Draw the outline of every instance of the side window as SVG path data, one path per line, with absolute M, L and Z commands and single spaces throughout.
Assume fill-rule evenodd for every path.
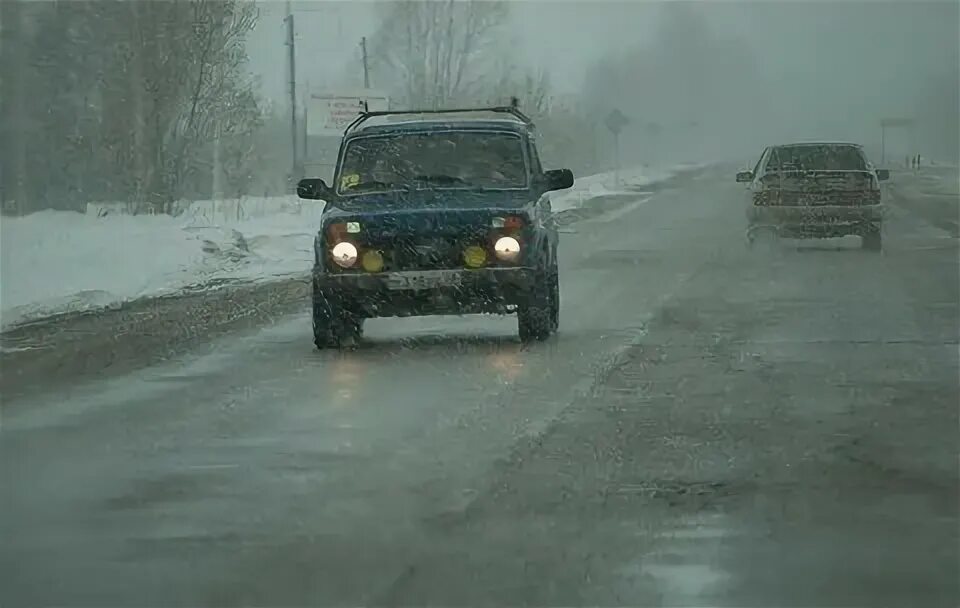
M 774 171 L 779 171 L 781 162 L 777 148 L 771 148 L 764 163 L 763 170 L 765 172 L 769 170 Z
M 753 174 L 755 178 L 759 176 L 759 172 L 770 152 L 770 148 L 766 148 L 762 154 L 753 170 Z

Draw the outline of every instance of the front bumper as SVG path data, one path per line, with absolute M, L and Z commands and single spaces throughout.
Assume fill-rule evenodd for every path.
M 861 206 L 752 206 L 747 210 L 748 232 L 760 229 L 774 229 L 784 235 L 803 236 L 841 236 L 849 234 L 861 234 L 877 230 L 881 226 L 885 212 L 883 205 L 863 205 Z
M 332 273 L 314 272 L 313 280 L 315 305 L 320 305 L 330 310 L 345 308 L 367 317 L 414 316 L 437 314 L 454 314 L 509 313 L 535 289 L 536 270 L 528 267 L 461 269 L 370 273 L 356 272 Z

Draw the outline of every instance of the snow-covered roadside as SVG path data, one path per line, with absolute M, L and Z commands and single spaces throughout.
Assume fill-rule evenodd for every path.
M 916 196 L 957 196 L 960 189 L 960 171 L 956 165 L 939 164 L 934 166 L 925 166 L 918 169 L 900 169 L 892 171 L 892 178 L 889 184 L 894 187 L 907 191 Z
M 232 280 L 257 281 L 306 272 L 312 261 L 312 240 L 324 205 L 288 197 L 243 200 L 238 213 L 238 201 L 202 201 L 192 205 L 179 217 L 111 213 L 99 218 L 100 209 L 93 209 L 85 215 L 69 212 L 47 211 L 16 218 L 4 217 L 0 223 L 0 324 L 2 328 L 49 315 L 100 308 L 147 296 L 173 294 L 185 288 Z
M 234 280 L 249 281 L 272 280 L 309 271 L 312 261 L 312 244 L 324 203 L 302 201 L 293 196 L 193 202 L 179 216 L 124 215 L 122 204 L 90 206 L 86 215 L 70 212 L 48 211 L 17 218 L 0 219 L 0 329 L 55 314 L 112 306 L 141 297 L 174 294 L 191 287 L 210 287 Z M 578 178 L 573 189 L 553 196 L 553 207 L 556 212 L 578 207 L 590 198 L 622 191 L 628 192 L 670 177 L 692 165 L 661 169 L 641 168 L 621 171 L 621 188 L 615 188 L 613 172 Z
M 639 189 L 654 183 L 666 180 L 685 170 L 695 169 L 704 165 L 687 164 L 668 167 L 641 167 L 625 169 L 620 172 L 620 184 L 616 185 L 616 174 L 612 171 L 576 178 L 574 187 L 567 191 L 554 194 L 551 198 L 552 209 L 556 212 L 577 208 L 582 206 L 584 202 L 597 197 L 620 194 L 636 194 Z

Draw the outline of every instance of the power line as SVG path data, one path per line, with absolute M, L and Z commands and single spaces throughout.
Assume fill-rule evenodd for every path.
M 298 138 L 297 119 L 296 86 L 295 45 L 294 15 L 291 9 L 291 5 L 290 0 L 286 2 L 287 10 L 286 20 L 287 26 L 288 66 L 290 79 L 289 84 L 291 128 L 291 146 L 292 154 L 291 181 L 297 179 L 298 165 L 298 147 L 297 142 Z

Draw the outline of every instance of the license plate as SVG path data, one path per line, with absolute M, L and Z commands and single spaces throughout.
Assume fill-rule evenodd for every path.
M 386 282 L 388 289 L 395 290 L 427 290 L 442 287 L 456 287 L 461 285 L 461 272 L 453 270 L 449 271 L 440 270 L 438 271 L 431 271 L 407 273 L 396 273 L 387 277 Z

